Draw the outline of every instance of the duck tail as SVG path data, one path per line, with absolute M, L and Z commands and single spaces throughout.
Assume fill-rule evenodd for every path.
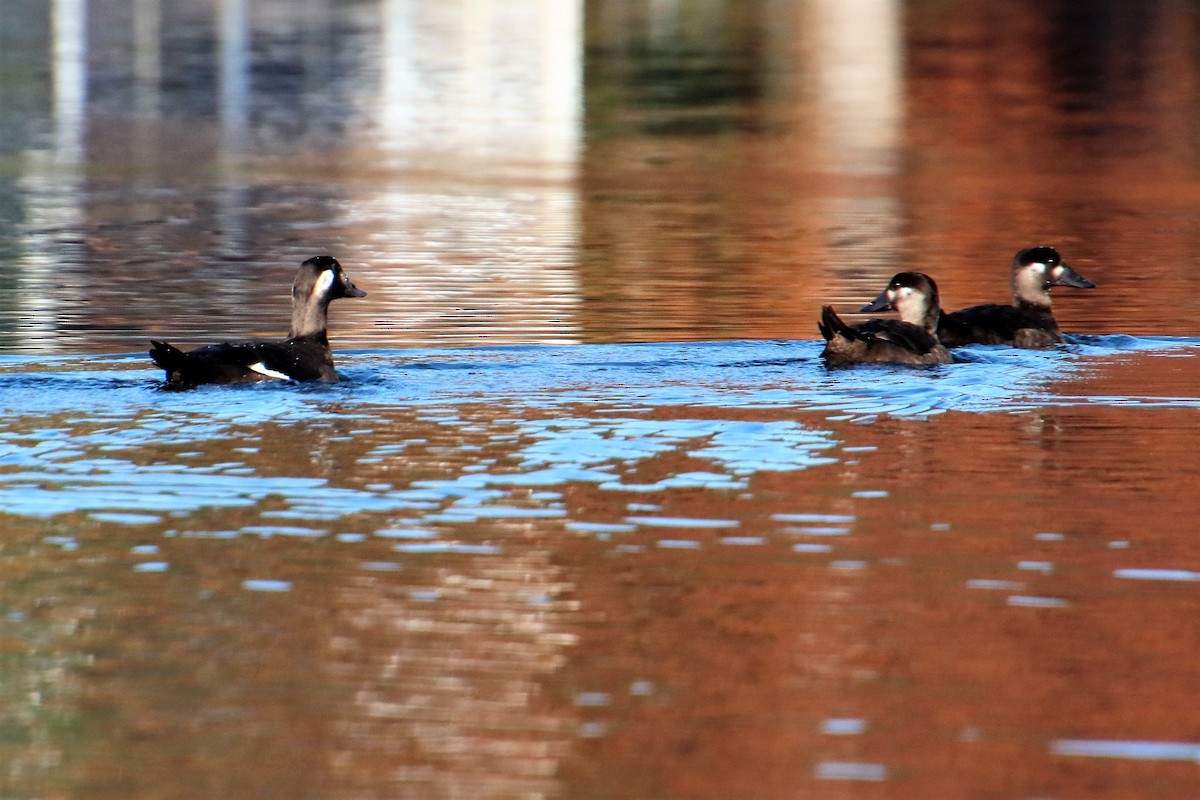
M 167 373 L 167 383 L 178 383 L 184 379 L 184 375 L 191 363 L 191 357 L 172 344 L 165 342 L 156 342 L 151 338 L 150 358 Z
M 181 368 L 187 362 L 187 355 L 182 351 L 166 342 L 151 340 L 152 347 L 148 352 L 154 363 L 169 373 Z
M 168 389 L 182 389 L 191 388 L 198 382 L 194 379 L 198 366 L 202 372 L 203 365 L 198 365 L 193 357 L 189 353 L 182 351 L 168 343 L 152 340 L 149 354 L 154 363 L 166 372 L 163 388 Z
M 819 330 L 826 341 L 831 341 L 836 335 L 846 339 L 853 340 L 861 338 L 857 333 L 839 317 L 831 306 L 826 305 L 822 307 L 821 319 L 818 323 Z

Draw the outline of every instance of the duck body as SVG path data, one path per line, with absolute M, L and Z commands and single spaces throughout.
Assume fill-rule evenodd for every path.
M 973 343 L 1007 345 L 1029 349 L 1045 349 L 1064 342 L 1059 327 L 1052 313 L 1046 310 L 1035 308 L 1024 308 L 1014 305 L 984 304 L 941 315 L 938 331 L 939 340 L 947 347 L 957 347 Z
M 940 312 L 936 285 L 932 279 L 922 273 L 906 272 L 897 274 L 882 293 L 873 301 L 862 308 L 862 312 L 893 310 L 899 311 L 900 319 L 872 319 L 860 324 L 851 325 L 843 321 L 830 306 L 824 306 L 818 327 L 826 343 L 822 356 L 828 366 L 842 366 L 871 363 L 884 363 L 922 365 L 951 363 L 952 359 L 947 349 L 938 339 L 937 330 Z
M 293 285 L 293 313 L 291 330 L 287 339 L 221 343 L 185 351 L 161 341 L 152 341 L 151 359 L 166 372 L 165 386 L 169 388 L 190 388 L 203 384 L 234 384 L 278 380 L 338 382 L 338 378 L 327 336 L 328 305 L 332 300 L 344 297 L 363 297 L 367 293 L 354 285 L 335 259 L 329 256 L 321 256 L 304 261 Z
M 168 385 L 193 386 L 208 383 L 234 384 L 278 380 L 337 382 L 338 378 L 327 340 L 314 337 L 296 337 L 281 341 L 256 341 L 214 344 L 188 351 L 182 351 L 165 342 L 152 341 L 151 359 L 166 371 Z
M 972 344 L 1001 344 L 1030 349 L 1042 349 L 1052 347 L 1064 341 L 1053 312 L 1049 289 L 1059 285 L 1077 288 L 1094 288 L 1095 284 L 1066 265 L 1053 247 L 1039 246 L 1019 251 L 1013 259 L 1011 280 L 1013 300 L 1011 305 L 990 304 L 980 305 L 941 315 L 938 330 L 938 337 L 947 348 Z

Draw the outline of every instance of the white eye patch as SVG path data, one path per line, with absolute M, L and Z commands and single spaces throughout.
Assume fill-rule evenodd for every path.
M 316 280 L 309 299 L 315 299 L 323 296 L 327 294 L 337 278 L 332 270 L 322 271 Z
M 1059 279 L 1064 273 L 1064 269 L 1062 265 L 1058 265 L 1051 270 L 1051 274 L 1055 279 Z

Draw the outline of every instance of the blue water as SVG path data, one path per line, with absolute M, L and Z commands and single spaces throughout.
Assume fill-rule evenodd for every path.
M 919 368 L 880 366 L 830 370 L 820 362 L 818 341 L 747 341 L 711 343 L 354 351 L 340 353 L 341 383 L 334 385 L 261 384 L 170 392 L 159 389 L 160 374 L 141 354 L 52 358 L 0 357 L 0 506 L 9 514 L 34 518 L 86 511 L 94 520 L 133 527 L 202 508 L 255 506 L 267 498 L 286 498 L 286 507 L 270 513 L 277 524 L 247 528 L 242 533 L 263 536 L 320 535 L 319 523 L 355 512 L 410 512 L 412 524 L 557 515 L 552 492 L 536 507 L 514 507 L 503 501 L 516 488 L 551 488 L 578 481 L 635 495 L 675 488 L 744 489 L 755 472 L 801 470 L 837 462 L 838 437 L 821 423 L 840 420 L 868 424 L 882 416 L 924 418 L 948 412 L 1007 413 L 1052 405 L 1092 404 L 1195 408 L 1200 397 L 1073 396 L 1068 387 L 1095 367 L 1135 357 L 1195 357 L 1200 339 L 1091 336 L 1055 351 L 1035 352 L 999 347 L 966 348 L 953 365 Z M 248 433 L 264 423 L 276 431 L 335 422 L 349 429 L 335 437 L 371 439 L 357 463 L 369 467 L 430 443 L 424 438 L 397 437 L 387 419 L 396 412 L 476 442 L 451 444 L 461 465 L 446 474 L 400 487 L 377 483 L 354 487 L 310 468 L 247 466 L 262 444 Z M 628 467 L 675 450 L 703 466 L 644 483 L 629 478 Z M 471 453 L 486 444 L 504 444 L 511 449 L 503 468 Z M 201 455 L 213 445 L 249 436 L 222 461 Z M 311 435 L 314 459 L 330 434 Z
M 213 753 L 200 769 L 242 770 L 246 743 L 274 748 L 277 780 L 310 761 L 291 719 L 347 733 L 340 750 L 365 759 L 401 740 L 461 753 L 484 724 L 486 737 L 572 751 L 580 741 L 607 740 L 620 749 L 633 734 L 703 736 L 715 714 L 760 732 L 744 752 L 760 753 L 780 735 L 794 737 L 796 779 L 840 786 L 903 782 L 921 760 L 907 732 L 912 721 L 953 758 L 974 758 L 974 748 L 1020 736 L 1026 757 L 1152 762 L 1192 760 L 1188 735 L 1165 725 L 1079 728 L 1068 712 L 1040 718 L 1044 704 L 1123 690 L 1121 635 L 1140 643 L 1144 619 L 1165 620 L 1197 583 L 1186 545 L 1189 522 L 1137 527 L 1166 497 L 1141 463 L 1127 479 L 1103 447 L 1122 422 L 1151 449 L 1176 437 L 1179 416 L 1143 412 L 1200 406 L 1187 381 L 1146 384 L 1112 378 L 1126 370 L 1171 375 L 1200 351 L 1198 339 L 1094 336 L 1050 353 L 968 347 L 951 366 L 826 369 L 815 340 L 341 351 L 339 385 L 264 384 L 165 392 L 144 354 L 0 358 L 0 519 L 5 523 L 2 634 L 32 656 L 12 657 L 0 704 L 36 721 L 31 690 L 51 656 L 79 667 L 81 678 L 35 694 L 72 727 L 101 730 L 67 766 L 31 775 L 87 788 L 92 765 L 141 758 L 145 786 L 170 786 L 197 747 Z M 1013 728 L 995 701 L 1016 675 L 1032 710 Z M 1134 502 L 1154 495 L 1110 527 L 1091 511 L 1110 494 Z M 1081 659 L 1104 661 L 1078 690 L 1055 683 Z M 386 752 L 388 776 L 426 761 Z M 1129 681 L 1152 685 L 1171 650 Z M 108 751 L 113 721 L 135 732 Z M 1194 685 L 1184 673 L 1162 691 L 1185 693 Z M 892 665 L 896 679 L 856 664 Z M 965 721 L 961 729 L 945 726 L 946 708 Z M 1004 519 L 973 513 L 986 500 Z M 493 773 L 505 780 L 513 760 L 502 759 Z M 1104 376 L 1105 395 L 1087 387 L 1094 376 Z M 295 696 L 261 688 L 298 686 Z M 800 705 L 781 709 L 778 691 Z M 38 742 L 35 723 L 18 732 Z M 906 671 L 905 660 L 936 666 Z

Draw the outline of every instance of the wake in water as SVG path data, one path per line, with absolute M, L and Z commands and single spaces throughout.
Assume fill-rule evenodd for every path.
M 349 352 L 343 358 L 343 382 L 335 385 L 261 384 L 170 393 L 158 391 L 158 373 L 139 357 L 0 358 L 0 507 L 15 515 L 44 517 L 84 510 L 116 523 L 211 508 L 254 507 L 274 497 L 285 504 L 251 532 L 270 532 L 280 519 L 330 519 L 365 510 L 410 514 L 422 524 L 499 513 L 514 490 L 576 482 L 632 493 L 680 488 L 744 489 L 754 473 L 802 470 L 838 462 L 835 422 L 867 423 L 883 415 L 919 419 L 951 411 L 994 413 L 1084 402 L 1061 394 L 1062 385 L 1085 376 L 1090 365 L 1130 357 L 1195 356 L 1197 340 L 1077 336 L 1068 348 L 1046 351 L 977 346 L 956 351 L 957 363 L 930 367 L 869 366 L 831 371 L 820 364 L 817 342 L 741 342 Z M 338 441 L 354 441 L 363 467 L 409 457 L 428 443 L 399 433 L 407 427 L 448 431 L 436 478 L 408 487 L 336 488 L 305 463 L 260 463 L 261 438 L 285 437 L 315 463 Z M 647 481 L 630 477 L 630 467 L 675 452 L 698 466 Z M 1089 403 L 1196 407 L 1200 397 L 1086 397 Z M 498 446 L 506 453 L 504 469 L 478 453 Z M 224 450 L 243 439 L 245 459 Z
M 977 346 L 956 349 L 954 364 L 926 367 L 871 365 L 831 370 L 820 364 L 818 342 L 754 341 L 672 344 L 639 344 L 349 351 L 340 370 L 345 382 L 334 386 L 275 385 L 240 387 L 208 387 L 171 397 L 156 392 L 158 373 L 140 356 L 43 357 L 0 357 L 0 410 L 8 417 L 104 409 L 125 411 L 172 409 L 213 415 L 214 419 L 289 418 L 316 403 L 334 400 L 344 405 L 388 405 L 407 406 L 480 400 L 526 406 L 595 403 L 649 406 L 775 407 L 910 416 L 928 415 L 952 410 L 987 412 L 1054 403 L 1058 399 L 1044 390 L 1078 378 L 1092 364 L 1135 354 L 1154 353 L 1193 357 L 1200 348 L 1200 340 L 1187 337 L 1072 336 L 1068 347 L 1043 351 Z

